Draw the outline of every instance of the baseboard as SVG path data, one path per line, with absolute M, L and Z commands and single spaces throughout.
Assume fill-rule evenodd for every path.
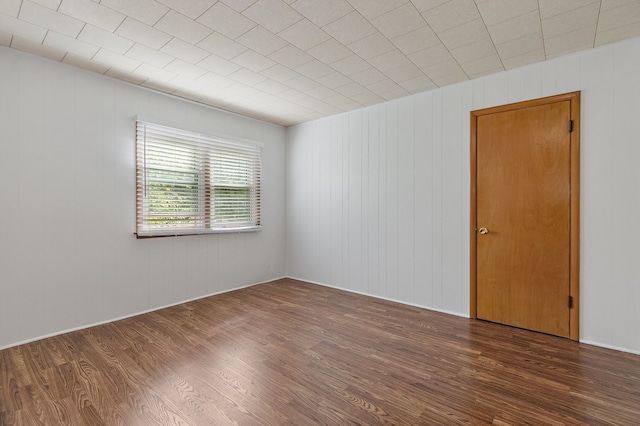
M 335 286 L 324 283 L 312 281 L 306 279 L 298 278 L 292 276 L 288 276 L 288 278 L 308 283 L 344 291 L 352 293 L 366 296 L 371 297 L 382 300 L 398 303 L 405 305 L 419 308 L 455 316 L 465 318 L 469 318 L 469 316 L 456 312 L 441 309 L 428 306 L 411 303 L 391 298 L 384 297 L 367 293 Z
M 580 343 L 586 344 L 594 346 L 617 351 L 628 353 L 636 355 L 640 355 L 640 351 L 633 350 L 629 349 L 601 343 L 587 340 L 580 340 Z
M 264 281 L 246 285 L 230 289 L 212 293 L 173 303 L 127 315 L 111 319 L 77 327 L 21 341 L 0 347 L 0 350 L 22 345 L 56 336 L 89 328 L 110 323 L 156 311 L 205 298 L 243 289 L 283 279 L 288 277 L 283 276 L 283 277 L 271 279 Z

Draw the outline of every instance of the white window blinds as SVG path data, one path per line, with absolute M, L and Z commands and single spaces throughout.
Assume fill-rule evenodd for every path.
M 261 151 L 259 146 L 226 141 L 214 137 L 138 120 L 136 124 L 136 155 L 137 159 L 136 194 L 137 237 L 145 237 L 257 230 L 260 226 Z

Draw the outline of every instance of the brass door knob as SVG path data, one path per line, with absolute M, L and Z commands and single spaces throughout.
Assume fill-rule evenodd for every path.
M 478 230 L 478 231 L 480 234 L 485 235 L 489 233 L 489 230 L 487 228 L 483 227 Z

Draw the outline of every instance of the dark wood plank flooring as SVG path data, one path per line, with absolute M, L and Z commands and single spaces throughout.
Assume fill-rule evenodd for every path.
M 196 301 L 178 306 L 0 351 L 0 425 L 68 424 L 73 425 L 315 425 L 380 424 L 429 425 L 459 424 L 640 425 L 640 356 L 595 347 L 560 338 L 474 320 L 465 319 L 286 279 Z

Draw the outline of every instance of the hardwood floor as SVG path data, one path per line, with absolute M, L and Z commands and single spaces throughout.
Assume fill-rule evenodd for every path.
M 580 344 L 570 340 L 474 320 L 465 319 L 286 279 L 196 301 L 140 316 L 0 351 L 0 424 L 143 425 L 261 425 L 364 424 L 441 425 L 450 424 L 640 425 L 640 356 Z

